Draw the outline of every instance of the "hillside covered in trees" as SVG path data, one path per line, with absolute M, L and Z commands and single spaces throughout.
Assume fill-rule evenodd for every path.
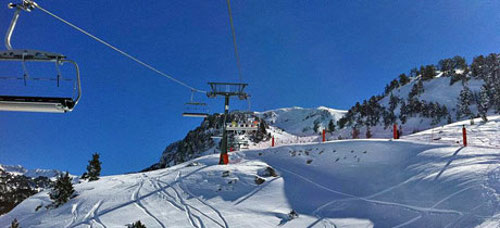
M 483 121 L 487 121 L 487 114 L 500 113 L 500 59 L 499 54 L 490 54 L 486 56 L 481 55 L 474 58 L 471 64 L 467 64 L 465 58 L 458 56 L 441 60 L 435 65 L 428 65 L 411 69 L 408 74 L 404 73 L 387 84 L 383 93 L 357 103 L 349 109 L 347 113 L 337 123 L 338 129 L 343 129 L 344 137 L 350 137 L 349 132 L 354 132 L 364 129 L 377 128 L 380 136 L 388 136 L 391 130 L 389 126 L 397 124 L 410 133 L 461 120 L 482 117 Z

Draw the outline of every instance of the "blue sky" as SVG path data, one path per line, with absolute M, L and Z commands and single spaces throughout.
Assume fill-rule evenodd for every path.
M 465 56 L 469 62 L 476 55 L 498 52 L 500 45 L 500 3 L 496 1 L 268 1 L 261 0 L 250 1 L 232 0 L 232 7 L 244 81 L 250 83 L 248 91 L 252 96 L 252 109 L 258 111 L 291 106 L 316 107 L 322 105 L 345 110 L 356 102 L 382 92 L 386 83 L 415 66 L 436 63 L 440 59 L 457 55 Z M 63 53 L 80 64 L 83 81 L 83 97 L 75 111 L 68 114 L 53 114 L 0 112 L 0 164 L 20 164 L 30 168 L 54 168 L 79 174 L 83 172 L 92 153 L 99 152 L 102 157 L 104 175 L 116 174 L 139 170 L 157 162 L 165 146 L 184 137 L 187 131 L 197 126 L 201 119 L 181 118 L 184 103 L 190 99 L 188 90 L 140 66 L 39 11 L 22 14 L 12 42 L 13 47 L 45 50 Z M 225 0 L 203 1 L 186 0 L 162 1 L 73 1 L 53 0 L 39 2 L 42 6 L 156 67 L 198 88 L 208 89 L 207 81 L 237 81 L 237 73 Z M 13 12 L 2 5 L 0 9 L 0 32 L 6 30 Z M 201 94 L 197 97 L 208 102 L 212 112 L 222 112 L 222 100 L 208 100 Z M 0 67 L 0 73 L 19 72 L 19 66 L 10 64 Z M 2 93 L 18 86 L 1 81 L 0 89 Z M 246 109 L 247 103 L 233 100 L 231 108 Z

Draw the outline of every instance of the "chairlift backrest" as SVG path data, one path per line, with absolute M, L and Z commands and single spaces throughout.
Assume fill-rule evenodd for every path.
M 204 118 L 209 116 L 208 111 L 207 104 L 202 102 L 196 102 L 193 100 L 194 92 L 196 91 L 192 91 L 190 101 L 185 103 L 185 110 L 182 114 L 182 116 L 187 117 L 199 117 Z

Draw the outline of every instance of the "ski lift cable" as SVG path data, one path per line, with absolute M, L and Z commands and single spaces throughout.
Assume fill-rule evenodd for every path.
M 238 72 L 240 83 L 242 80 L 242 73 L 241 68 L 239 55 L 237 46 L 236 35 L 233 21 L 231 8 L 230 4 L 230 0 L 227 0 L 228 12 L 229 16 L 230 24 L 232 34 L 233 44 L 235 53 L 237 68 L 238 68 Z
M 147 68 L 152 71 L 157 73 L 193 91 L 201 93 L 207 93 L 207 91 L 197 89 L 171 76 L 161 71 L 149 64 L 140 60 L 124 51 L 103 40 L 81 28 L 77 26 L 58 16 L 42 7 L 35 2 L 34 1 L 30 1 L 32 5 L 47 14 L 62 22 L 76 30 L 86 35 L 100 43 L 110 48 L 126 57 Z

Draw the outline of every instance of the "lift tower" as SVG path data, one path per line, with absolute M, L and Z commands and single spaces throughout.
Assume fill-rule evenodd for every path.
M 215 98 L 218 96 L 223 96 L 225 99 L 224 113 L 223 130 L 221 150 L 221 154 L 219 164 L 227 164 L 228 140 L 227 138 L 226 123 L 229 107 L 229 101 L 231 96 L 237 96 L 241 100 L 246 100 L 249 95 L 243 91 L 249 85 L 244 83 L 227 83 L 213 82 L 209 82 L 210 88 L 211 86 L 211 91 L 206 94 L 210 98 Z

